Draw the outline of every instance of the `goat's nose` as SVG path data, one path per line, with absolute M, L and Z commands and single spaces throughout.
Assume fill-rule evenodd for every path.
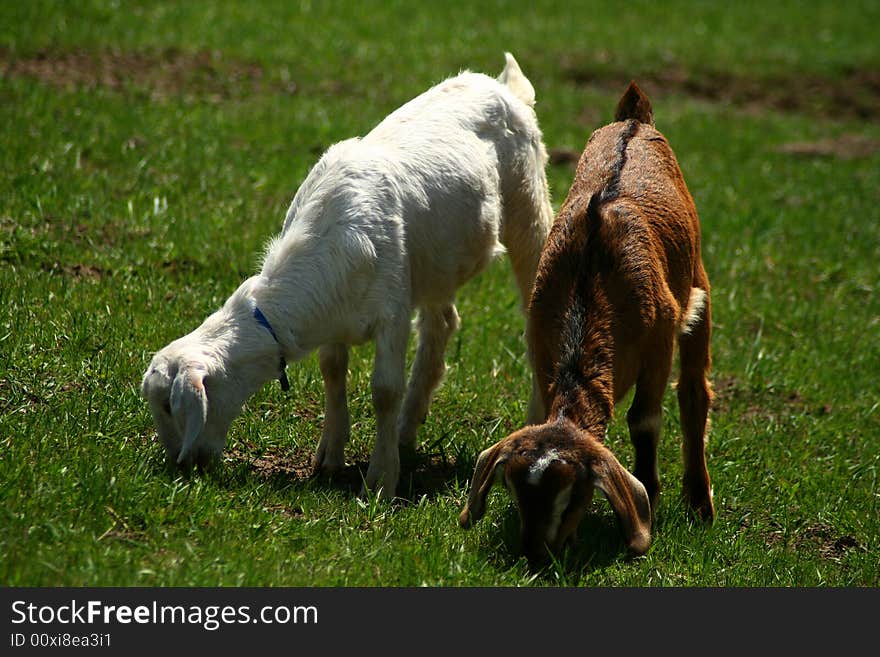
M 523 542 L 523 552 L 527 560 L 532 567 L 544 565 L 549 559 L 551 553 L 547 544 L 542 537 L 534 536 L 526 538 Z

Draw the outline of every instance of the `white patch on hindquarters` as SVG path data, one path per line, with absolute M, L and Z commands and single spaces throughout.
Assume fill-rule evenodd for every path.
M 686 311 L 679 327 L 679 333 L 682 335 L 689 334 L 702 318 L 705 308 L 706 300 L 707 296 L 706 291 L 700 288 L 694 287 L 691 291 Z
M 530 466 L 527 478 L 527 483 L 534 485 L 538 485 L 544 473 L 549 465 L 554 461 L 559 459 L 559 455 L 556 449 L 552 449 L 542 455 L 542 456 Z

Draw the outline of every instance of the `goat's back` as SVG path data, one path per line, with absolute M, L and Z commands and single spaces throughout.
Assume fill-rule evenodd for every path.
M 545 376 L 551 376 L 564 341 L 563 335 L 574 297 L 583 309 L 583 319 L 593 330 L 610 335 L 614 344 L 615 398 L 632 385 L 645 352 L 656 347 L 651 342 L 659 324 L 674 325 L 682 320 L 700 262 L 700 240 L 698 216 L 675 157 L 665 137 L 651 125 L 632 120 L 609 124 L 593 133 L 579 161 L 574 182 L 556 217 L 541 258 L 530 314 L 536 359 Z
M 544 172 L 546 153 L 534 110 L 503 83 L 483 74 L 466 72 L 438 84 L 398 108 L 362 138 L 347 140 L 331 147 L 308 176 L 288 210 L 284 231 L 294 232 L 307 225 L 314 234 L 328 231 L 314 224 L 361 223 L 364 236 L 389 231 L 396 235 L 375 246 L 378 253 L 389 244 L 397 247 L 403 269 L 394 275 L 404 278 L 414 304 L 449 301 L 463 283 L 485 267 L 494 254 L 499 253 L 507 231 L 547 233 L 550 215 Z M 535 206 L 547 205 L 545 224 L 535 229 Z M 386 261 L 391 255 L 379 253 Z
M 657 266 L 663 274 L 676 300 L 684 307 L 689 297 L 695 269 L 700 258 L 700 231 L 698 214 L 674 153 L 665 137 L 651 125 L 630 120 L 612 123 L 593 133 L 580 159 L 574 182 L 559 214 L 560 219 L 572 210 L 584 209 L 592 196 L 599 195 L 605 233 L 606 248 L 616 248 L 624 262 L 658 258 Z

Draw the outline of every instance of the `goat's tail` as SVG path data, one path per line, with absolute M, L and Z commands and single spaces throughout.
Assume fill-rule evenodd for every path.
M 506 86 L 521 100 L 526 104 L 533 107 L 535 103 L 535 91 L 533 86 L 523 73 L 514 57 L 510 52 L 505 53 L 506 64 L 504 69 L 498 77 L 498 81 Z
M 625 121 L 629 119 L 634 119 L 644 124 L 654 125 L 654 121 L 652 105 L 649 98 L 638 86 L 635 81 L 631 81 L 628 87 L 618 103 L 615 114 L 615 121 Z

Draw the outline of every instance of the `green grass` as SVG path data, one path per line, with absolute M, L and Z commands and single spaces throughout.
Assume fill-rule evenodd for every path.
M 0 9 L 0 408 L 0 583 L 7 585 L 497 586 L 502 585 L 718 586 L 878 586 L 879 572 L 880 335 L 880 170 L 877 80 L 880 63 L 877 2 L 744 3 L 628 2 L 622 11 L 604 3 L 533 2 L 447 3 L 427 11 L 418 3 L 222 3 L 2 2 Z M 371 348 L 353 350 L 349 388 L 354 428 L 345 480 L 333 486 L 304 476 L 322 424 L 322 385 L 314 356 L 290 368 L 291 395 L 270 384 L 251 399 L 230 432 L 226 463 L 212 476 L 181 478 L 167 471 L 138 383 L 152 352 L 195 327 L 252 272 L 301 180 L 327 145 L 369 129 L 396 106 L 462 67 L 497 74 L 511 49 L 538 90 L 538 112 L 548 147 L 579 151 L 592 130 L 609 120 L 625 80 L 646 79 L 658 124 L 675 149 L 702 218 L 705 263 L 713 284 L 715 404 L 708 453 L 718 517 L 711 529 L 690 525 L 678 498 L 681 469 L 675 395 L 668 393 L 660 463 L 664 489 L 649 554 L 627 560 L 610 507 L 600 498 L 580 530 L 580 545 L 544 571 L 533 573 L 517 555 L 517 513 L 503 489 L 492 493 L 483 523 L 465 533 L 456 523 L 478 451 L 522 425 L 528 391 L 521 316 L 508 264 L 500 260 L 462 289 L 458 301 L 463 324 L 447 352 L 450 369 L 423 430 L 421 455 L 405 464 L 397 503 L 387 504 L 351 494 L 371 449 L 374 424 L 369 393 Z M 565 163 L 548 168 L 555 206 L 565 197 L 574 170 Z M 615 420 L 608 443 L 625 464 L 632 460 L 623 422 Z M 785 145 L 829 142 L 838 154 L 791 154 Z M 683 72 L 700 86 L 674 82 L 668 72 Z M 852 135 L 867 149 L 846 148 Z

